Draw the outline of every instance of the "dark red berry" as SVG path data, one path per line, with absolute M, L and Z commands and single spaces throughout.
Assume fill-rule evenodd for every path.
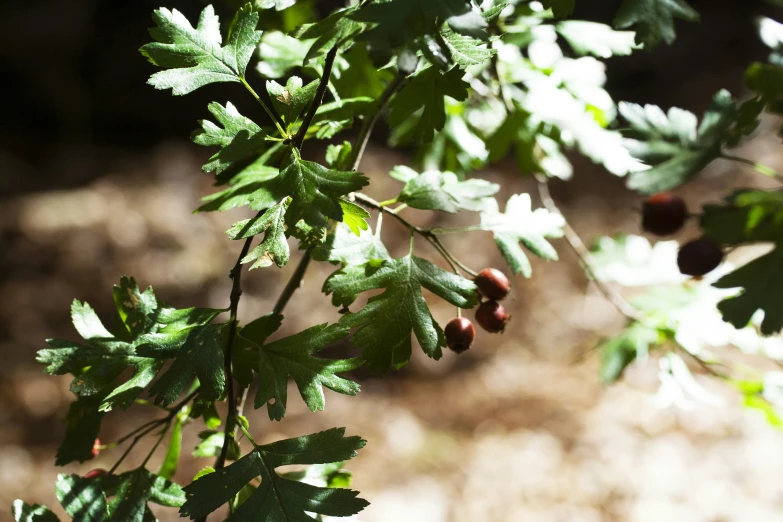
M 493 333 L 502 333 L 510 319 L 509 314 L 501 304 L 495 301 L 486 301 L 480 305 L 476 312 L 475 317 L 479 325 L 488 332 Z
M 498 301 L 504 299 L 508 294 L 510 290 L 510 283 L 507 277 L 499 270 L 492 268 L 485 268 L 475 277 L 474 281 L 478 288 L 479 293 L 487 299 Z
M 677 261 L 679 269 L 682 274 L 697 277 L 702 276 L 710 272 L 719 266 L 723 260 L 724 254 L 721 246 L 710 239 L 702 238 L 690 242 L 682 246 L 678 253 Z
M 456 317 L 449 321 L 444 330 L 447 344 L 448 347 L 456 353 L 461 353 L 467 351 L 471 346 L 475 338 L 475 329 L 470 320 L 462 317 Z
M 683 199 L 669 192 L 663 192 L 648 197 L 643 204 L 642 213 L 642 226 L 644 230 L 653 234 L 662 236 L 674 234 L 682 228 L 688 217 L 688 212 L 686 204 Z
M 101 468 L 97 468 L 87 472 L 83 477 L 83 478 L 87 479 L 91 479 L 103 476 L 108 474 L 107 470 Z
M 97 457 L 100 453 L 101 449 L 101 444 L 100 439 L 96 438 L 94 442 L 94 444 L 91 451 L 92 458 L 93 458 Z

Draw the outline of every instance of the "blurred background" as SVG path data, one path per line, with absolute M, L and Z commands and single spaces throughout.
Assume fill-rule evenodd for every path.
M 263 410 L 248 412 L 259 442 L 342 425 L 370 442 L 348 466 L 355 474 L 354 486 L 373 504 L 358 518 L 365 522 L 517 521 L 556 522 L 783 522 L 783 436 L 758 415 L 741 409 L 731 391 L 699 375 L 706 388 L 728 398 L 725 408 L 702 406 L 691 412 L 658 409 L 650 399 L 658 386 L 656 364 L 631 368 L 624 381 L 607 389 L 600 386 L 595 345 L 623 326 L 623 319 L 588 283 L 566 244 L 555 242 L 563 260 L 557 263 L 534 262 L 534 278 L 515 280 L 509 307 L 514 319 L 502 337 L 481 333 L 472 350 L 459 357 L 449 352 L 437 363 L 416 352 L 410 366 L 383 379 L 359 373 L 364 391 L 355 399 L 327 392 L 327 411 L 311 415 L 300 401 L 292 401 L 285 421 L 271 424 Z M 199 168 L 211 152 L 187 141 L 210 101 L 234 101 L 245 115 L 262 117 L 237 85 L 214 85 L 178 99 L 144 85 L 153 68 L 136 51 L 146 41 L 151 13 L 161 0 L 4 0 L 0 6 L 0 94 L 4 100 L 0 130 L 0 448 L 0 521 L 10 520 L 10 504 L 16 497 L 54 507 L 53 480 L 58 472 L 83 473 L 94 467 L 109 468 L 118 456 L 116 449 L 84 464 L 55 469 L 53 456 L 64 431 L 61 419 L 70 400 L 69 379 L 48 377 L 34 359 L 48 337 L 76 338 L 67 313 L 73 297 L 91 303 L 101 315 L 112 313 L 111 285 L 130 274 L 171 305 L 226 307 L 230 288 L 228 274 L 241 245 L 228 243 L 224 231 L 245 213 L 191 214 L 201 196 L 209 192 L 212 179 Z M 682 107 L 700 114 L 720 87 L 742 97 L 742 75 L 749 62 L 767 58 L 752 21 L 762 13 L 780 19 L 781 13 L 760 0 L 691 0 L 703 17 L 701 25 L 679 24 L 676 45 L 608 61 L 609 92 L 618 100 Z M 584 160 L 575 157 L 575 180 L 552 183 L 553 194 L 570 222 L 585 239 L 624 232 L 638 233 L 639 198 L 623 188 L 623 182 Z M 340 317 L 319 288 L 333 267 L 313 266 L 287 312 L 281 336 Z M 246 321 L 268 312 L 296 263 L 282 269 L 255 270 L 245 278 L 240 317 Z M 681 192 L 692 207 L 717 198 L 731 188 L 759 184 L 758 175 L 719 162 Z M 400 185 L 386 175 L 391 166 L 410 162 L 405 153 L 385 150 L 381 129 L 361 168 L 373 181 L 369 194 L 381 200 L 395 196 Z M 448 246 L 473 268 L 504 267 L 488 234 L 448 239 Z M 105 419 L 102 440 L 109 443 L 158 412 L 141 406 Z M 781 170 L 780 138 L 765 130 L 741 154 Z M 505 187 L 499 199 L 536 188 L 508 162 L 482 174 Z M 609 22 L 618 0 L 578 1 L 577 18 Z M 186 482 L 211 461 L 185 458 L 176 478 Z M 169 0 L 166 4 L 194 18 L 204 5 L 199 0 Z M 448 320 L 455 312 L 438 299 L 428 299 L 438 320 Z M 390 221 L 383 236 L 392 245 L 408 237 Z M 411 220 L 425 226 L 436 225 L 435 216 L 412 212 Z M 160 520 L 176 520 L 175 510 L 157 509 Z M 186 433 L 184 449 L 196 446 L 195 428 Z M 308 145 L 307 155 L 322 160 L 323 147 Z M 337 2 L 319 1 L 313 7 L 328 13 Z M 449 223 L 470 223 L 471 216 L 450 218 Z M 127 461 L 139 463 L 146 453 L 141 449 Z M 230 8 L 217 2 L 225 20 Z

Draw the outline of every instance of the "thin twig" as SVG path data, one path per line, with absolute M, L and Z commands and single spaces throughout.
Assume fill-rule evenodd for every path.
M 194 399 L 198 395 L 199 391 L 198 389 L 192 392 L 181 401 L 169 409 L 169 413 L 166 417 L 148 422 L 133 431 L 129 434 L 119 439 L 118 444 L 123 442 L 135 434 L 137 434 L 129 446 L 110 470 L 108 474 L 113 474 L 133 449 L 145 436 L 164 424 L 169 424 L 180 411 L 184 407 Z M 149 460 L 148 456 L 143 465 Z M 155 445 L 156 449 L 159 443 Z
M 630 320 L 637 321 L 642 320 L 642 315 L 632 306 L 616 291 L 598 278 L 592 265 L 592 255 L 580 237 L 566 220 L 564 227 L 565 237 L 567 242 L 578 258 L 583 269 L 588 276 L 597 286 L 600 291 L 616 309 Z M 536 174 L 539 195 L 544 205 L 550 212 L 562 215 L 550 193 L 547 178 L 540 174 Z
M 743 157 L 725 154 L 721 154 L 721 158 L 726 160 L 735 162 L 750 166 L 757 172 L 769 178 L 775 179 L 780 182 L 783 182 L 783 175 L 782 175 L 772 168 L 768 166 Z
M 474 278 L 478 273 L 468 267 L 449 252 L 436 235 L 430 230 L 419 227 L 411 223 L 397 213 L 397 210 L 384 205 L 369 197 L 361 193 L 353 193 L 354 199 L 367 207 L 372 208 L 390 215 L 406 227 L 413 233 L 420 235 L 432 245 L 452 267 L 455 265 Z
M 303 278 L 312 258 L 312 254 L 311 249 L 307 249 L 303 255 L 294 273 L 288 282 L 280 296 L 273 310 L 273 314 L 280 315 L 297 289 L 301 286 Z
M 714 369 L 711 364 L 706 361 L 699 356 L 689 351 L 680 345 L 678 343 L 677 346 L 681 351 L 689 356 L 696 362 L 698 366 L 702 368 L 705 372 L 717 378 L 725 380 L 729 379 L 729 376 L 725 374 Z
M 258 102 L 266 113 L 271 118 L 282 138 L 287 139 L 288 135 L 280 123 L 280 119 L 276 112 L 270 108 L 248 83 L 244 77 L 240 77 L 240 81 L 249 92 Z
M 400 90 L 407 80 L 407 78 L 403 73 L 399 73 L 394 79 L 385 89 L 378 101 L 375 112 L 370 116 L 366 117 L 363 122 L 356 140 L 356 145 L 353 150 L 350 164 L 353 171 L 358 170 L 360 163 L 370 139 L 372 133 L 382 113 L 388 105 L 394 94 Z
M 314 97 L 307 114 L 301 126 L 292 140 L 293 147 L 301 149 L 308 130 L 313 121 L 322 102 L 330 80 L 335 59 L 341 42 L 339 40 L 330 50 L 326 56 L 324 66 L 324 71 Z
M 238 307 L 242 292 L 241 286 L 242 262 L 249 252 L 253 239 L 251 235 L 245 242 L 235 265 L 229 274 L 233 282 L 230 297 L 230 310 L 229 331 L 224 354 L 224 366 L 228 405 L 223 446 L 214 466 L 216 470 L 225 466 L 230 439 L 233 437 L 235 420 L 237 413 L 237 408 L 232 367 L 232 361 L 233 347 L 237 332 L 237 323 Z

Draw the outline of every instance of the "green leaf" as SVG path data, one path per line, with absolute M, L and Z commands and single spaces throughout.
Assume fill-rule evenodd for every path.
M 280 474 L 284 478 L 306 483 L 322 487 L 337 488 L 350 488 L 352 480 L 352 473 L 343 469 L 344 462 L 335 462 L 335 463 L 311 465 L 304 470 Z
M 262 37 L 258 49 L 258 59 L 257 70 L 262 77 L 275 79 L 287 76 L 290 71 L 302 65 L 311 46 L 311 42 L 304 42 L 278 31 L 265 31 Z
M 343 213 L 339 197 L 361 189 L 369 183 L 368 179 L 362 175 L 354 172 L 343 172 L 331 170 L 316 163 L 302 160 L 297 150 L 293 150 L 278 177 L 267 182 L 265 194 L 252 202 L 251 207 L 258 210 L 268 207 L 265 202 L 275 199 L 275 194 L 283 194 L 291 197 L 292 201 L 286 213 L 285 219 L 289 227 L 301 220 L 313 227 L 325 227 L 328 219 L 342 221 Z
M 623 330 L 620 334 L 608 340 L 600 347 L 601 353 L 601 368 L 600 372 L 601 380 L 604 384 L 612 384 L 621 378 L 626 368 L 638 357 L 647 355 L 652 345 L 659 344 L 663 339 L 658 330 L 638 322 L 634 322 Z
M 337 42 L 352 42 L 354 36 L 363 28 L 363 24 L 356 22 L 349 17 L 358 10 L 358 6 L 337 10 L 327 17 L 313 24 L 304 24 L 292 33 L 293 37 L 303 40 L 315 39 L 304 59 L 305 64 L 314 58 L 321 55 L 327 49 L 331 49 Z
M 363 97 L 343 99 L 320 105 L 307 134 L 308 139 L 313 136 L 319 139 L 329 139 L 333 137 L 338 133 L 348 129 L 352 127 L 356 118 L 360 116 L 365 116 L 369 114 L 375 106 L 375 99 L 365 96 Z
M 344 170 L 350 168 L 349 162 L 352 157 L 352 146 L 350 142 L 346 141 L 340 144 L 330 144 L 327 148 L 325 156 L 326 165 L 331 169 Z
M 529 194 L 518 194 L 510 197 L 506 206 L 505 213 L 501 213 L 496 199 L 486 200 L 485 207 L 481 213 L 481 229 L 492 231 L 499 250 L 515 274 L 521 274 L 529 278 L 533 272 L 530 262 L 521 247 L 520 243 L 540 258 L 551 261 L 558 259 L 557 251 L 546 239 L 562 237 L 565 222 L 562 216 L 542 208 L 532 210 L 532 203 Z
M 224 325 L 203 325 L 199 327 L 179 330 L 174 333 L 147 334 L 144 338 L 145 342 L 138 350 L 141 355 L 161 359 L 175 358 L 174 362 L 160 377 L 149 390 L 150 395 L 154 396 L 157 404 L 170 405 L 186 390 L 196 376 L 201 384 L 200 393 L 205 399 L 214 400 L 219 398 L 225 388 L 225 378 L 223 366 L 223 349 L 225 342 Z
M 780 332 L 783 327 L 783 309 L 780 305 L 780 296 L 783 291 L 783 248 L 777 247 L 771 252 L 752 261 L 717 281 L 714 285 L 719 288 L 743 288 L 737 296 L 724 300 L 717 305 L 723 315 L 724 319 L 739 329 L 747 327 L 755 313 L 760 309 L 765 313 L 760 329 L 762 334 L 771 335 Z
M 501 188 L 497 185 L 481 179 L 473 179 L 460 181 L 456 175 L 450 172 L 431 171 L 419 174 L 406 167 L 398 166 L 395 171 L 405 170 L 414 177 L 408 177 L 405 185 L 397 201 L 406 204 L 410 207 L 427 210 L 438 210 L 451 213 L 455 213 L 462 210 L 479 211 L 483 208 L 484 200 L 496 194 Z
M 672 108 L 666 115 L 658 106 L 648 105 L 644 107 L 623 102 L 619 106 L 619 111 L 631 126 L 633 139 L 625 139 L 626 146 L 634 157 L 651 165 L 652 169 L 631 173 L 628 182 L 629 188 L 648 194 L 669 190 L 678 186 L 694 177 L 710 163 L 721 155 L 722 145 L 736 117 L 736 107 L 728 91 L 721 91 L 716 95 L 698 127 L 696 115 L 682 109 Z
M 780 114 L 783 110 L 781 106 L 783 103 L 783 68 L 778 64 L 769 64 L 756 62 L 750 65 L 746 72 L 745 79 L 746 86 L 753 91 L 757 93 L 759 99 L 769 111 L 776 114 Z M 756 124 L 753 128 L 755 131 Z
M 471 66 L 486 64 L 495 55 L 497 51 L 489 47 L 487 43 L 479 39 L 469 36 L 460 34 L 447 27 L 442 33 L 443 38 L 449 53 L 449 63 L 455 64 L 463 70 Z
M 442 347 L 446 345 L 443 331 L 433 318 L 421 291 L 422 286 L 454 305 L 464 309 L 472 308 L 479 302 L 475 283 L 462 277 L 441 269 L 428 261 L 409 254 L 403 258 L 387 261 L 378 269 L 370 265 L 348 266 L 329 276 L 324 286 L 325 293 L 333 295 L 334 304 L 349 305 L 359 293 L 377 289 L 386 289 L 382 294 L 372 297 L 365 308 L 358 312 L 347 314 L 340 320 L 340 324 L 352 328 L 359 327 L 351 341 L 352 346 L 363 350 L 363 356 L 372 372 L 387 372 L 392 366 L 398 369 L 405 365 L 411 357 L 411 334 L 415 334 L 423 350 L 428 356 L 437 360 L 442 356 Z
M 146 522 L 153 520 L 148 505 L 149 501 L 167 507 L 181 507 L 185 501 L 185 493 L 181 487 L 161 477 L 155 475 L 143 468 L 138 469 L 119 475 L 116 479 L 116 486 L 113 497 L 109 504 L 109 510 L 111 515 L 107 522 Z
M 175 474 L 178 466 L 182 445 L 182 431 L 183 421 L 181 417 L 177 416 L 174 422 L 169 440 L 169 444 L 163 461 L 158 472 L 158 476 L 167 480 L 171 480 Z
M 104 398 L 99 396 L 77 397 L 76 401 L 71 404 L 65 419 L 66 427 L 65 436 L 57 452 L 55 464 L 60 467 L 75 461 L 83 462 L 93 458 L 92 449 L 95 441 L 99 434 L 102 420 L 105 413 L 98 410 Z
M 379 266 L 382 262 L 391 260 L 391 256 L 378 236 L 368 229 L 360 231 L 358 236 L 345 224 L 339 224 L 327 238 L 326 242 L 313 249 L 313 259 L 320 261 L 327 261 L 333 263 L 340 263 L 345 266 L 369 264 Z
M 737 246 L 750 243 L 763 242 L 776 242 L 783 241 L 783 192 L 779 191 L 745 190 L 739 190 L 726 197 L 724 203 L 719 205 L 711 204 L 704 206 L 700 220 L 700 226 L 706 236 L 726 246 Z
M 207 324 L 225 310 L 195 308 L 179 310 L 159 306 L 151 287 L 142 293 L 133 279 L 124 277 L 114 289 L 114 298 L 118 313 L 126 329 L 115 337 L 104 328 L 94 311 L 86 304 L 75 301 L 72 307 L 73 323 L 85 339 L 86 345 L 64 340 L 52 339 L 47 341 L 51 348 L 39 351 L 38 361 L 47 364 L 46 372 L 56 375 L 71 373 L 75 375 L 70 389 L 79 396 L 101 396 L 100 410 L 107 411 L 115 407 L 128 408 L 146 386 L 150 384 L 167 359 L 172 358 L 178 359 L 150 389 L 150 393 L 157 396 L 156 401 L 165 405 L 171 405 L 197 375 L 201 381 L 203 398 L 217 399 L 223 391 L 223 376 L 222 363 L 215 364 L 216 360 L 222 361 L 222 325 Z M 133 369 L 133 375 L 123 383 L 117 382 L 126 369 Z M 77 447 L 84 449 L 84 440 L 79 436 Z M 91 428 L 95 428 L 98 419 L 92 418 Z M 67 453 L 73 456 L 78 453 L 71 448 Z M 218 359 L 210 357 L 216 352 Z
M 249 205 L 253 202 L 256 192 L 263 189 L 269 181 L 279 175 L 278 169 L 265 165 L 264 160 L 259 159 L 237 175 L 231 178 L 229 188 L 202 198 L 203 204 L 198 210 L 199 212 L 210 211 L 223 211 L 242 206 Z
M 680 19 L 692 22 L 699 22 L 700 15 L 683 0 L 624 0 L 614 20 L 614 26 L 622 29 L 635 26 L 637 32 L 636 41 L 641 44 L 649 51 L 662 41 L 672 45 L 676 37 L 674 23 L 675 19 Z
M 362 36 L 377 46 L 396 49 L 411 43 L 417 38 L 435 32 L 444 21 L 457 33 L 486 38 L 487 23 L 478 11 L 472 9 L 470 3 L 464 0 L 431 0 L 427 2 L 416 0 L 391 0 L 387 2 L 369 4 L 351 14 L 351 19 L 376 25 Z
M 60 474 L 55 485 L 55 492 L 57 497 L 67 514 L 71 516 L 75 521 L 84 522 L 103 522 L 107 516 L 108 511 L 106 498 L 98 482 L 83 478 L 77 475 L 68 475 Z
M 238 11 L 229 29 L 227 43 L 223 47 L 218 18 L 211 4 L 203 10 L 196 28 L 179 11 L 162 8 L 155 11 L 152 18 L 158 26 L 149 31 L 155 42 L 145 45 L 139 50 L 151 63 L 165 69 L 152 75 L 148 82 L 157 89 L 171 89 L 174 96 L 187 94 L 205 85 L 217 82 L 239 82 L 244 76 L 246 68 L 261 38 L 261 32 L 256 30 L 259 16 L 249 3 Z
M 560 22 L 556 27 L 558 33 L 565 38 L 577 54 L 584 55 L 592 55 L 604 58 L 609 58 L 613 56 L 626 56 L 631 54 L 633 50 L 639 48 L 635 43 L 635 33 L 631 31 L 616 31 L 606 24 L 577 20 Z
M 241 115 L 233 104 L 228 102 L 225 107 L 218 103 L 214 102 L 209 104 L 209 110 L 222 127 L 207 120 L 199 120 L 202 129 L 194 132 L 191 137 L 195 143 L 204 146 L 218 146 L 222 149 L 210 158 L 203 168 L 205 172 L 215 172 L 219 174 L 224 171 L 247 159 L 257 157 L 268 145 L 266 133 L 256 124 L 251 120 Z
M 274 107 L 283 120 L 288 126 L 289 129 L 300 117 L 305 109 L 313 98 L 319 84 L 319 81 L 312 81 L 304 87 L 302 79 L 296 76 L 292 76 L 287 81 L 285 87 L 272 80 L 267 82 L 266 87 Z
M 187 501 L 180 510 L 181 515 L 195 519 L 207 516 L 228 502 L 256 477 L 261 477 L 261 484 L 250 496 L 227 520 L 234 522 L 250 522 L 258 520 L 269 522 L 305 521 L 316 520 L 306 513 L 315 513 L 328 516 L 343 517 L 354 515 L 369 504 L 358 496 L 357 492 L 345 489 L 328 489 L 286 479 L 273 470 L 281 466 L 297 464 L 319 464 L 352 459 L 366 443 L 358 437 L 344 437 L 345 428 L 335 428 L 326 431 L 297 438 L 283 440 L 267 445 L 259 446 L 236 463 L 203 476 L 185 488 Z
M 395 141 L 399 143 L 420 142 L 428 142 L 432 140 L 435 132 L 443 129 L 446 119 L 444 95 L 459 101 L 467 99 L 469 86 L 462 78 L 463 73 L 459 68 L 455 68 L 443 75 L 436 67 L 430 67 L 421 71 L 411 78 L 407 84 L 391 101 L 388 119 L 389 125 L 395 129 Z
M 362 360 L 357 358 L 341 360 L 323 359 L 314 355 L 348 336 L 349 332 L 348 328 L 339 324 L 332 325 L 322 324 L 305 330 L 295 335 L 261 346 L 258 359 L 259 386 L 255 399 L 255 407 L 259 408 L 266 403 L 270 420 L 280 420 L 285 416 L 287 403 L 287 385 L 289 377 L 293 378 L 305 403 L 311 411 L 324 410 L 325 400 L 322 386 L 346 395 L 355 395 L 361 390 L 357 383 L 337 376 L 337 373 L 351 371 L 362 365 Z
M 241 335 L 236 341 L 233 355 L 235 379 L 243 386 L 250 386 L 253 381 L 253 371 L 258 369 L 258 354 L 256 348 L 280 328 L 283 319 L 282 315 L 271 313 L 254 320 L 239 330 Z M 254 343 L 248 342 L 244 339 L 253 339 Z
M 15 522 L 59 522 L 58 518 L 54 513 L 44 506 L 36 504 L 30 505 L 18 499 L 13 502 L 12 513 Z
M 294 5 L 297 0 L 255 0 L 255 6 L 261 9 L 270 9 L 274 8 L 278 11 L 284 10 Z
M 215 431 L 209 430 L 198 434 L 201 441 L 193 452 L 193 456 L 199 458 L 212 458 L 217 457 L 221 454 L 226 434 L 222 431 Z M 237 460 L 241 455 L 241 449 L 239 444 L 233 437 L 229 437 L 229 447 L 226 458 L 229 460 Z
M 290 258 L 290 250 L 287 242 L 284 218 L 289 205 L 288 200 L 284 201 L 268 209 L 262 214 L 254 218 L 236 223 L 226 232 L 232 240 L 238 240 L 264 233 L 264 240 L 241 260 L 243 264 L 252 263 L 251 269 L 271 266 L 274 262 L 279 268 L 287 264 Z
M 372 61 L 366 46 L 356 45 L 347 52 L 341 55 L 340 59 L 336 62 L 333 70 L 331 83 L 343 99 L 350 98 L 368 97 L 373 101 L 380 98 L 386 87 L 394 78 L 393 72 L 385 68 L 380 68 Z
M 551 9 L 555 17 L 560 18 L 564 18 L 569 16 L 573 13 L 576 4 L 576 0 L 543 0 L 542 3 L 546 9 Z
M 367 221 L 370 217 L 370 213 L 365 210 L 364 208 L 354 203 L 341 199 L 339 202 L 343 212 L 343 221 L 348 228 L 357 236 L 360 236 L 362 231 L 365 231 L 369 229 L 369 225 Z

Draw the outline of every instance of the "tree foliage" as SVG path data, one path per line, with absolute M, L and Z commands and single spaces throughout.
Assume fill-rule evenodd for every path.
M 155 521 L 150 505 L 179 508 L 181 516 L 204 519 L 227 503 L 232 521 L 324 520 L 354 515 L 368 504 L 349 488 L 351 474 L 341 468 L 366 442 L 340 428 L 259 445 L 237 397 L 254 387 L 254 408 L 266 407 L 270 420 L 286 417 L 290 379 L 310 411 L 324 410 L 328 390 L 352 396 L 361 390 L 350 373 L 365 364 L 373 373 L 401 369 L 410 361 L 416 343 L 430 359 L 440 359 L 447 344 L 445 331 L 430 311 L 431 300 L 440 299 L 463 311 L 481 303 L 471 267 L 447 250 L 448 234 L 490 234 L 513 274 L 533 277 L 531 257 L 556 262 L 560 238 L 566 237 L 589 274 L 627 317 L 627 327 L 601 344 L 603 382 L 615 382 L 632 362 L 658 357 L 663 400 L 683 405 L 706 396 L 694 382 L 683 354 L 740 389 L 745 402 L 781 426 L 769 376 L 742 378 L 719 371 L 711 349 L 726 345 L 771 355 L 783 324 L 779 296 L 783 289 L 783 201 L 780 190 L 743 189 L 701 209 L 700 233 L 722 247 L 733 249 L 758 244 L 771 245 L 767 252 L 739 268 L 725 265 L 699 282 L 677 272 L 677 242 L 651 243 L 642 237 L 601 238 L 589 254 L 545 189 L 549 179 L 574 177 L 569 154 L 580 153 L 643 195 L 673 189 L 690 181 L 717 159 L 740 161 L 771 177 L 774 171 L 730 152 L 754 134 L 763 113 L 783 114 L 783 24 L 764 18 L 759 24 L 761 38 L 771 49 L 768 59 L 751 64 L 744 79 L 752 97 L 740 102 L 725 90 L 718 93 L 701 119 L 687 110 L 615 102 L 606 90 L 606 59 L 674 43 L 681 22 L 698 22 L 698 13 L 684 0 L 623 0 L 613 26 L 569 18 L 578 6 L 577 0 L 513 1 L 419 0 L 351 1 L 322 19 L 297 0 L 258 0 L 240 7 L 227 24 L 216 15 L 226 5 L 206 6 L 195 25 L 177 10 L 157 9 L 143 55 L 156 69 L 148 83 L 179 96 L 207 86 L 219 98 L 218 83 L 240 83 L 259 110 L 242 115 L 232 101 L 210 102 L 191 139 L 214 151 L 202 168 L 213 175 L 217 191 L 203 198 L 198 212 L 245 209 L 246 215 L 226 232 L 241 248 L 226 309 L 168 307 L 127 276 L 114 288 L 115 322 L 103 322 L 89 304 L 74 300 L 70 317 L 81 340 L 50 339 L 37 357 L 51 375 L 70 375 L 75 400 L 67 412 L 65 437 L 56 457 L 58 466 L 91 459 L 106 411 L 151 402 L 166 410 L 163 416 L 116 442 L 130 446 L 110 471 L 91 476 L 59 475 L 55 490 L 65 512 L 78 521 Z M 283 312 L 312 260 L 335 265 L 322 287 L 343 316 L 270 341 L 284 322 Z M 387 124 L 390 144 L 416 151 L 412 166 L 398 165 L 389 174 L 401 184 L 381 203 L 362 193 L 372 180 L 360 172 L 362 157 L 375 125 Z M 270 277 L 296 257 L 298 265 L 271 312 L 245 324 L 238 322 L 243 265 L 261 269 L 256 277 Z M 511 155 L 521 175 L 537 177 L 542 205 L 526 193 L 498 196 L 502 188 L 476 174 Z M 172 482 L 182 453 L 182 430 L 203 422 L 194 456 L 217 459 L 183 487 Z M 148 434 L 169 442 L 158 473 L 146 469 L 151 454 L 136 468 L 120 470 L 127 454 Z M 474 224 L 425 228 L 410 221 L 405 209 L 468 215 Z M 382 236 L 382 216 L 399 221 L 409 233 L 409 252 L 401 257 L 391 256 Z M 12 509 L 15 521 L 50 522 L 58 519 L 48 508 L 17 500 Z M 611 285 L 650 287 L 627 303 Z M 349 346 L 354 356 L 330 359 L 321 353 L 337 343 Z M 322 161 L 313 148 L 302 154 L 306 144 L 317 141 L 328 145 Z M 277 468 L 294 464 L 311 466 L 303 471 L 280 473 Z M 438 257 L 427 259 L 421 244 L 432 246 Z M 222 420 L 215 403 L 226 401 L 227 413 Z M 365 293 L 373 293 L 363 305 L 355 302 Z

